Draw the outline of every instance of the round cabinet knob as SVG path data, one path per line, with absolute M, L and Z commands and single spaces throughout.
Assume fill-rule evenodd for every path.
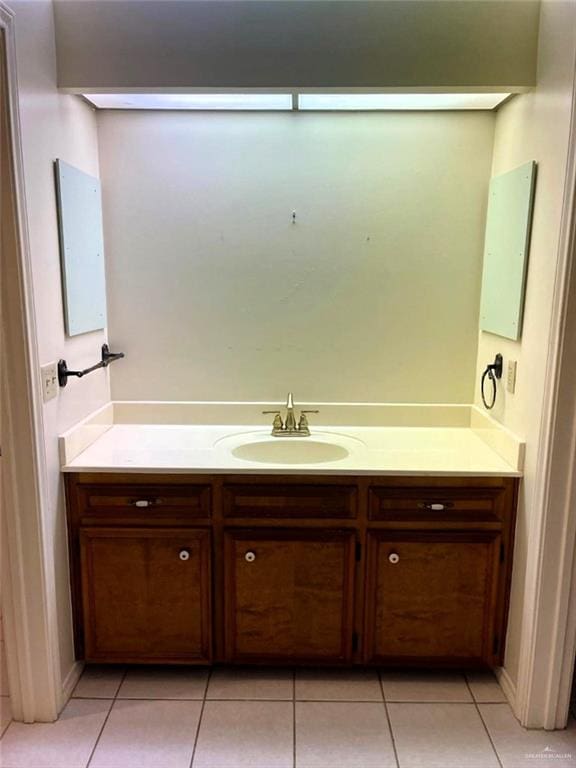
M 179 559 L 183 561 L 188 561 L 190 557 L 190 553 L 188 550 L 184 549 L 179 552 Z
M 399 555 L 396 553 L 391 553 L 388 558 L 389 562 L 392 564 L 397 564 L 399 561 Z
M 255 561 L 256 557 L 255 553 L 251 551 L 250 551 L 245 554 L 245 561 L 251 563 Z

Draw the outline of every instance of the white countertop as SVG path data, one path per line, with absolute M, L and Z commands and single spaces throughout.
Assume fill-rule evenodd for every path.
M 516 467 L 506 461 L 469 427 L 368 427 L 324 426 L 312 428 L 311 438 L 270 438 L 270 427 L 252 427 L 245 425 L 112 424 L 78 455 L 63 463 L 63 472 L 103 472 L 227 474 L 368 475 L 403 475 L 522 476 Z M 243 460 L 234 456 L 231 451 L 241 443 L 268 440 L 274 441 L 307 440 L 335 443 L 346 447 L 350 452 L 345 458 L 323 463 L 266 463 Z

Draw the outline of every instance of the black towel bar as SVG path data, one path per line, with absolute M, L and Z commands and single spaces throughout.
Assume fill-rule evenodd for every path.
M 98 363 L 86 369 L 78 371 L 73 371 L 68 369 L 66 361 L 62 359 L 58 361 L 58 379 L 60 387 L 64 387 L 67 385 L 68 377 L 73 376 L 80 378 L 98 369 L 105 368 L 112 362 L 125 357 L 124 353 L 111 353 L 107 344 L 103 344 L 101 350 L 101 361 Z

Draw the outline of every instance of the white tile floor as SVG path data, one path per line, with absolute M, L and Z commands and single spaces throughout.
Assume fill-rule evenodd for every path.
M 211 674 L 201 669 L 88 667 L 58 722 L 51 724 L 10 723 L 0 741 L 0 768 L 540 768 L 576 768 L 576 722 L 572 720 L 567 731 L 526 731 L 519 726 L 492 675 L 484 674 L 464 675 L 365 671 L 215 669 Z

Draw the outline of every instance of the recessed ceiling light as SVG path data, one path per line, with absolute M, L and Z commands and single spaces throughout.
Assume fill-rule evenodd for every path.
M 508 97 L 510 93 L 451 93 L 447 94 L 433 93 L 420 94 L 416 93 L 396 94 L 298 94 L 298 110 L 354 110 L 358 111 L 375 110 L 491 110 Z
M 140 93 L 126 94 L 110 93 L 108 94 L 84 94 L 85 98 L 98 108 L 103 109 L 175 110 L 292 110 L 292 94 L 235 94 L 144 94 Z

